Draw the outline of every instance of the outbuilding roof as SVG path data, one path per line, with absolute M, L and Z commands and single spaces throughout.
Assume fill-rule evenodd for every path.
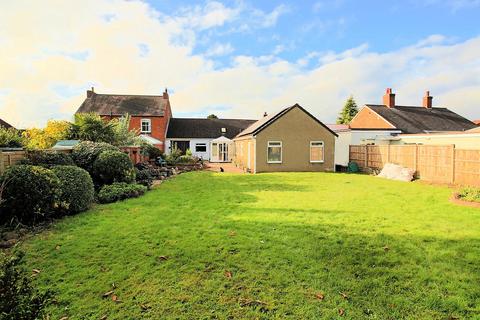
M 169 124 L 167 134 L 167 138 L 203 138 L 214 139 L 223 136 L 231 139 L 251 124 L 255 122 L 255 120 L 241 119 L 217 119 L 195 118 L 171 118 Z
M 314 120 L 334 135 L 338 136 L 337 134 L 315 117 L 298 104 L 292 106 L 284 109 L 274 114 L 267 116 L 265 116 L 261 119 L 252 124 L 236 136 L 239 137 L 249 135 L 254 135 L 258 133 L 294 108 L 298 108 L 304 112 Z
M 5 121 L 1 119 L 0 120 L 0 127 L 8 128 L 12 128 L 14 127 Z
M 419 106 L 395 106 L 390 108 L 384 105 L 367 104 L 366 106 L 372 110 L 394 126 L 396 128 L 401 130 L 405 133 L 420 133 L 446 131 L 465 131 L 477 127 L 473 122 L 446 108 L 437 107 L 427 108 Z

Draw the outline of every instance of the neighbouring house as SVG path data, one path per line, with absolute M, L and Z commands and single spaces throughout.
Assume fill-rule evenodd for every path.
M 109 120 L 115 118 L 121 117 L 128 113 L 131 117 L 130 124 L 130 130 L 135 129 L 139 131 L 140 135 L 160 149 L 165 151 L 165 144 L 167 129 L 172 113 L 167 89 L 160 95 L 133 95 L 111 94 L 102 94 L 96 93 L 93 88 L 87 91 L 87 97 L 77 111 L 77 113 L 82 113 L 95 112 L 104 118 Z
M 269 116 L 265 116 L 245 129 L 234 138 L 235 151 L 234 160 L 235 164 L 247 171 L 254 173 L 284 171 L 334 171 L 334 163 L 335 141 L 337 134 L 299 105 L 295 105 L 284 109 L 277 113 Z
M 400 134 L 429 134 L 456 131 L 462 132 L 477 127 L 473 122 L 446 108 L 432 106 L 433 99 L 428 90 L 423 98 L 421 106 L 400 106 L 395 103 L 395 96 L 391 88 L 387 88 L 385 95 L 383 97 L 383 104 L 366 104 L 352 120 L 349 125 L 350 128 L 336 131 L 339 136 L 336 147 L 336 159 L 335 163 L 345 167 L 348 163 L 349 146 L 360 144 L 384 144 L 397 143 Z
M 458 131 L 424 134 L 402 134 L 398 135 L 398 139 L 390 142 L 392 145 L 405 144 L 432 145 L 453 145 L 459 149 L 480 149 L 480 126 L 466 131 Z
M 231 147 L 233 137 L 256 121 L 255 120 L 237 119 L 218 119 L 214 118 L 210 119 L 190 118 L 171 118 L 169 123 L 166 140 L 166 152 L 169 153 L 174 149 L 178 149 L 184 153 L 189 149 L 194 156 L 213 162 L 231 162 L 233 149 Z
M 0 120 L 0 127 L 3 127 L 9 129 L 7 128 L 12 128 L 14 127 L 5 121 L 1 119 Z

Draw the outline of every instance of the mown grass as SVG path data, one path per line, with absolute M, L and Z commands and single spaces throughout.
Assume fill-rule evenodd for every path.
M 340 317 L 339 309 L 345 310 L 342 319 L 480 319 L 480 210 L 452 205 L 448 200 L 452 190 L 418 183 L 395 182 L 362 175 L 314 173 L 293 173 L 238 175 L 203 172 L 185 174 L 163 184 L 143 197 L 115 204 L 98 206 L 86 213 L 64 219 L 50 229 L 28 240 L 22 247 L 27 251 L 29 266 L 41 270 L 36 280 L 42 287 L 54 290 L 57 302 L 50 308 L 51 320 L 66 316 L 70 319 L 99 319 L 105 315 L 110 319 L 333 319 Z M 119 302 L 102 296 L 114 283 Z M 323 300 L 316 298 L 317 292 L 325 296 Z

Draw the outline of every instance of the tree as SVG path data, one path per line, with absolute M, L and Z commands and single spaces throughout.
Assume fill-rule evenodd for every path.
M 218 118 L 215 114 L 211 114 L 207 116 L 207 119 L 218 119 Z
M 358 112 L 358 108 L 353 96 L 350 96 L 346 102 L 340 113 L 338 118 L 337 119 L 337 124 L 348 124 Z
M 67 139 L 70 134 L 72 124 L 68 121 L 54 120 L 49 120 L 45 128 L 41 129 L 37 128 L 31 128 L 26 130 L 23 134 L 26 139 L 26 147 L 30 149 L 47 149 L 52 147 L 57 142 L 60 140 Z
M 131 118 L 129 114 L 126 114 L 120 118 L 111 120 L 113 126 L 114 138 L 112 144 L 118 146 L 139 146 L 143 144 L 143 140 L 139 136 L 139 130 L 135 129 L 130 130 L 129 127 Z
M 111 121 L 105 121 L 102 117 L 95 113 L 77 113 L 74 117 L 74 123 L 72 127 L 72 133 L 71 138 L 76 139 L 87 141 L 99 142 L 114 143 L 114 123 Z

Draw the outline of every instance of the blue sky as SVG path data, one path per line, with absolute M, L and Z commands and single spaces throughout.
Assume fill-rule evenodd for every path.
M 224 117 L 259 118 L 264 111 L 271 112 L 298 102 L 323 121 L 332 123 L 348 96 L 353 95 L 359 104 L 380 103 L 385 87 L 393 87 L 400 104 L 418 105 L 425 90 L 430 90 L 434 97 L 434 105 L 445 106 L 470 118 L 480 118 L 480 0 L 357 1 L 339 0 L 299 1 L 166 1 L 118 0 L 46 1 L 0 1 L 0 117 L 20 127 L 43 126 L 48 119 L 70 119 L 85 97 L 85 91 L 92 86 L 100 93 L 160 94 L 168 86 L 175 116 L 205 116 L 212 112 Z

